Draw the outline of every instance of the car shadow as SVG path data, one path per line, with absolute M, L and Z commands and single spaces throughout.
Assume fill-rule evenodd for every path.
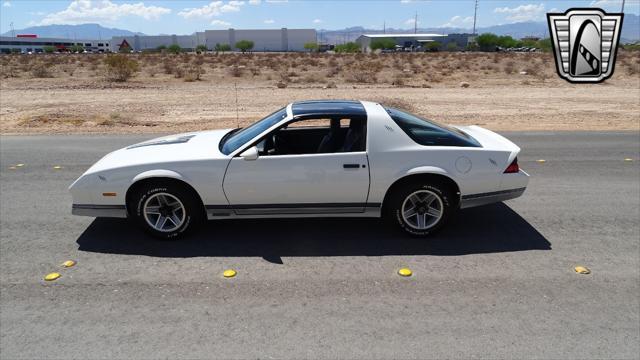
M 351 218 L 260 219 L 208 221 L 197 233 L 178 241 L 157 241 L 138 229 L 135 225 L 124 219 L 97 218 L 77 239 L 79 250 L 91 252 L 164 257 L 259 257 L 274 263 L 282 263 L 281 257 L 302 256 L 374 256 L 397 255 L 432 255 L 443 256 L 535 250 L 551 250 L 551 243 L 525 220 L 504 203 L 462 210 L 442 231 L 428 239 L 410 237 L 379 219 Z

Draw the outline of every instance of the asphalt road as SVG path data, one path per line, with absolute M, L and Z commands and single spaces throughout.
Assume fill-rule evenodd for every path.
M 66 187 L 96 160 L 109 151 L 148 138 L 119 136 L 29 136 L 0 138 L 0 358 L 549 358 L 639 358 L 640 354 L 640 139 L 639 133 L 512 133 L 506 134 L 523 148 L 519 164 L 532 175 L 529 189 L 522 198 L 503 204 L 463 211 L 448 228 L 429 241 L 410 239 L 375 220 L 260 220 L 210 222 L 199 235 L 178 243 L 155 242 L 124 221 L 70 216 L 71 199 Z M 395 272 L 404 265 L 415 271 L 412 278 L 400 278 Z M 57 281 L 45 283 L 42 276 L 55 270 L 63 274 Z M 580 276 L 572 270 L 577 264 L 589 267 L 593 274 Z M 238 270 L 237 278 L 224 279 L 220 273 L 229 267 Z M 61 269 L 59 264 L 68 258 L 79 261 L 74 268 Z M 25 165 L 12 171 L 9 166 L 20 163 Z

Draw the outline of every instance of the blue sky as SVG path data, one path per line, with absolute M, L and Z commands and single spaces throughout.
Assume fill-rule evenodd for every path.
M 282 27 L 297 28 L 340 29 L 351 26 L 362 26 L 373 29 L 381 28 L 385 22 L 387 27 L 412 29 L 414 14 L 418 12 L 418 27 L 439 27 L 450 26 L 468 28 L 472 27 L 475 0 L 372 0 L 306 0 L 280 0 L 166 1 L 70 0 L 0 0 L 0 32 L 9 31 L 11 21 L 15 29 L 36 25 L 98 23 L 107 27 L 114 27 L 151 34 L 188 34 L 206 29 L 245 28 L 278 28 Z M 546 11 L 563 11 L 570 7 L 598 6 L 608 11 L 620 11 L 621 0 L 533 1 L 512 0 L 508 1 L 479 0 L 478 27 L 524 21 L 543 21 Z M 626 0 L 625 12 L 640 13 L 640 0 Z

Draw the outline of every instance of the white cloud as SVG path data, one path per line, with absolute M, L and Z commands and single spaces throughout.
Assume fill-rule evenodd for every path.
M 79 24 L 93 22 L 113 22 L 124 16 L 136 16 L 148 20 L 157 20 L 163 15 L 171 13 L 171 9 L 155 6 L 145 6 L 143 2 L 135 3 L 123 3 L 117 4 L 107 0 L 94 1 L 90 0 L 73 0 L 66 9 L 58 12 L 49 14 L 40 21 L 38 25 L 65 24 Z
M 286 3 L 289 1 L 287 0 L 266 0 L 267 3 Z
M 409 18 L 411 19 L 407 19 L 404 23 L 406 25 L 413 25 L 411 26 L 415 25 L 416 21 L 415 18 Z M 420 23 L 418 20 L 418 24 Z
M 11 1 L 4 1 L 2 5 L 2 7 L 10 7 L 12 6 L 10 2 Z
M 231 24 L 232 23 L 221 20 L 216 19 L 211 21 L 211 25 L 218 26 L 230 26 Z
M 537 5 L 535 4 L 520 5 L 520 6 L 512 8 L 507 7 L 497 8 L 494 9 L 494 13 L 506 14 L 506 19 L 511 21 L 520 22 L 537 20 L 543 17 L 545 11 L 545 7 L 542 3 Z
M 213 17 L 221 15 L 222 13 L 235 12 L 240 11 L 240 7 L 244 5 L 244 1 L 230 1 L 226 3 L 222 1 L 213 1 L 208 4 L 198 8 L 186 8 L 179 12 L 178 11 L 178 15 L 186 19 L 212 19 Z
M 261 1 L 262 0 L 249 0 L 249 4 L 252 5 L 260 5 Z
M 400 0 L 401 5 L 402 4 L 419 3 L 425 3 L 431 1 L 429 0 Z
M 275 20 L 271 19 L 267 19 L 263 21 L 266 24 L 271 24 L 275 23 Z
M 473 17 L 471 16 L 464 17 L 457 15 L 453 17 L 448 21 L 448 22 L 441 25 L 441 27 L 463 27 L 473 23 Z
M 595 0 L 590 3 L 591 7 L 608 8 L 617 11 L 621 11 L 622 0 Z M 625 7 L 625 11 L 629 5 L 633 5 L 637 6 L 640 5 L 640 0 L 626 0 Z
M 314 19 L 313 22 L 315 24 L 320 24 L 324 22 L 320 19 Z

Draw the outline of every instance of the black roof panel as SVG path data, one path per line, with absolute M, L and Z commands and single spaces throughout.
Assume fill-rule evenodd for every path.
M 292 104 L 292 112 L 294 117 L 298 116 L 313 115 L 324 115 L 347 116 L 362 116 L 366 117 L 366 111 L 363 106 L 359 101 L 345 100 L 313 100 L 307 101 L 296 102 Z

